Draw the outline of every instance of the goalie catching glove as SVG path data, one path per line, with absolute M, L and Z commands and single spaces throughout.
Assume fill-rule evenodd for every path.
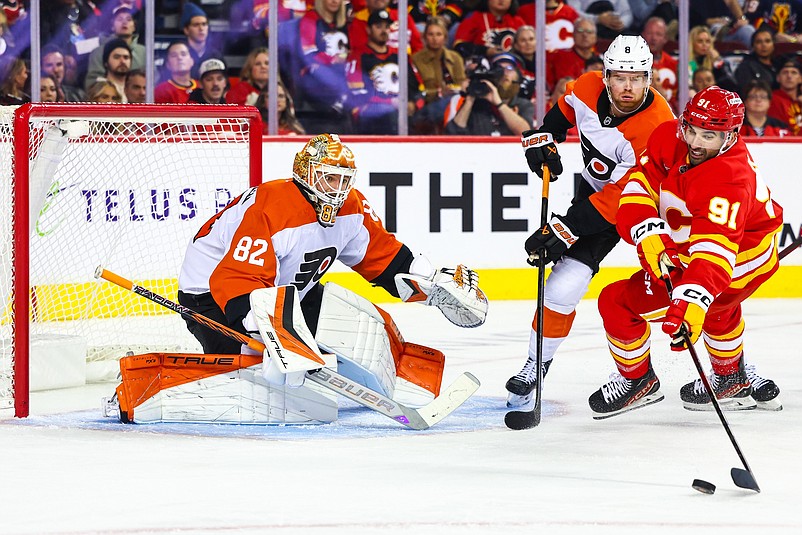
M 461 264 L 453 268 L 444 268 L 434 269 L 425 257 L 419 255 L 411 264 L 409 273 L 403 273 L 395 275 L 395 282 L 401 299 L 406 302 L 422 302 L 427 305 L 436 306 L 450 322 L 461 327 L 476 327 L 485 323 L 488 307 L 488 299 L 478 286 L 478 276 L 476 272 Z

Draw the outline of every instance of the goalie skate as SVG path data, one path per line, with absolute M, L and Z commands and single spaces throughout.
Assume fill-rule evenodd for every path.
M 113 418 L 120 419 L 120 407 L 116 391 L 111 397 L 101 397 L 101 408 L 103 417 L 108 418 Z

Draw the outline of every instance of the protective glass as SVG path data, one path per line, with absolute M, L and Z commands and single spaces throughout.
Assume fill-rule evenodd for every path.
M 699 127 L 694 127 L 683 120 L 682 125 L 683 136 L 686 143 L 693 148 L 701 148 L 707 150 L 720 151 L 727 139 L 727 132 L 704 129 Z

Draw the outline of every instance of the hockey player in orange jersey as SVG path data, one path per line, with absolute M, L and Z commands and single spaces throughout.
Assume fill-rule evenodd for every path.
M 577 304 L 587 291 L 591 279 L 598 271 L 601 262 L 620 239 L 614 225 L 624 174 L 636 164 L 638 155 L 644 150 L 650 132 L 663 122 L 674 117 L 664 98 L 650 88 L 653 57 L 645 41 L 640 36 L 619 36 L 612 42 L 604 56 L 604 73 L 587 73 L 568 85 L 566 92 L 544 118 L 543 125 L 538 131 L 525 132 L 522 140 L 529 168 L 543 178 L 542 165 L 548 165 L 553 179 L 562 173 L 562 164 L 555 143 L 565 140 L 567 130 L 575 125 L 580 135 L 584 165 L 582 180 L 571 206 L 565 215 L 554 215 L 546 227 L 538 230 L 525 241 L 526 252 L 536 258 L 538 251 L 545 247 L 547 262 L 555 263 L 546 283 L 544 300 L 542 373 L 545 377 L 556 351 L 571 329 Z M 527 411 L 532 405 L 537 378 L 536 317 L 532 323 L 527 361 L 519 372 L 507 381 L 508 407 Z M 560 225 L 567 231 L 562 234 L 553 232 L 554 225 Z
M 662 330 L 672 336 L 672 349 L 683 350 L 685 341 L 680 331 L 683 324 L 693 343 L 702 335 L 714 371 L 709 379 L 723 410 L 761 408 L 781 410 L 776 384 L 762 389 L 745 371 L 743 344 L 744 323 L 740 304 L 776 272 L 778 265 L 776 235 L 782 225 L 782 209 L 773 201 L 743 140 L 737 135 L 744 119 L 744 106 L 737 94 L 713 86 L 696 94 L 688 103 L 680 119 L 660 125 L 650 137 L 646 153 L 632 171 L 622 194 L 617 219 L 617 229 L 627 242 L 636 245 L 642 268 L 629 279 L 610 284 L 602 291 L 598 303 L 610 350 L 619 371 L 588 400 L 597 420 L 663 400 L 659 381 L 650 363 L 650 321 L 662 322 Z M 712 410 L 712 404 L 700 378 L 679 390 L 685 408 L 692 410 Z M 661 277 L 670 269 L 673 288 L 671 300 Z
M 366 385 L 392 396 L 399 386 L 396 376 L 408 362 L 425 376 L 430 370 L 434 377 L 406 377 L 415 384 L 404 384 L 414 390 L 417 385 L 436 395 L 442 375 L 442 352 L 439 362 L 422 362 L 432 355 L 418 355 L 415 344 L 406 344 L 385 312 L 350 291 L 330 283 L 323 286 L 319 281 L 337 259 L 370 282 L 407 301 L 436 306 L 451 322 L 463 327 L 476 327 L 485 321 L 488 300 L 477 287 L 477 274 L 466 267 L 434 269 L 425 257 L 416 255 L 385 228 L 361 192 L 354 188 L 356 168 L 353 152 L 334 134 L 323 134 L 311 138 L 295 156 L 292 179 L 269 181 L 244 192 L 202 226 L 188 246 L 179 278 L 179 303 L 235 330 L 255 335 L 263 330 L 254 311 L 254 292 L 261 289 L 294 286 L 300 299 L 300 307 L 305 325 L 321 346 L 350 345 L 346 355 L 354 362 L 340 362 L 340 374 L 347 375 L 354 368 L 360 377 L 375 376 L 377 384 Z M 189 320 L 188 328 L 201 343 L 205 353 L 239 354 L 240 344 Z M 266 361 L 265 377 L 271 382 L 297 387 L 303 383 L 303 372 L 281 378 Z M 334 317 L 347 310 L 349 318 Z M 340 361 L 342 351 L 332 350 Z

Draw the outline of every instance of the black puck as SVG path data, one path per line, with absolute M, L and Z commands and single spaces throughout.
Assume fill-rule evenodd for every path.
M 715 493 L 716 487 L 715 485 L 706 481 L 699 479 L 694 479 L 692 483 L 692 487 L 696 490 L 702 493 L 711 495 Z

